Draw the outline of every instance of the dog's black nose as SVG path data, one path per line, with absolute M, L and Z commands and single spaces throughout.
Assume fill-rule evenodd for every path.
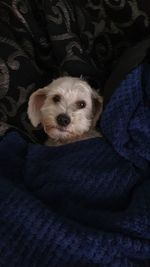
M 70 117 L 68 115 L 64 114 L 59 114 L 56 119 L 58 124 L 59 125 L 65 127 L 68 125 L 69 125 L 70 121 Z

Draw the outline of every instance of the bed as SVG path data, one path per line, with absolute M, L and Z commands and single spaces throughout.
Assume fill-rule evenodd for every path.
M 7 267 L 138 267 L 150 267 L 150 261 L 150 86 L 150 75 L 149 54 L 150 40 L 149 36 L 150 10 L 148 1 L 124 0 L 117 1 L 105 0 L 72 1 L 66 0 L 34 0 L 30 1 L 14 0 L 1 0 L 0 5 L 0 267 Z M 32 92 L 62 75 L 81 76 L 85 79 L 104 96 L 104 110 L 97 126 L 102 133 L 103 137 L 80 141 L 59 147 L 48 147 L 42 144 L 46 137 L 41 128 L 35 129 L 31 126 L 26 113 L 28 99 Z

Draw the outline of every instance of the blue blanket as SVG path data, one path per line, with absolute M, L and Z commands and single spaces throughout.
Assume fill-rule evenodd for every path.
M 11 132 L 1 138 L 0 147 L 0 267 L 112 267 L 139 267 L 150 266 L 150 131 L 150 68 L 146 65 L 141 65 L 130 73 L 115 91 L 104 111 L 99 125 L 103 134 L 103 138 L 98 138 L 82 141 L 59 147 L 47 147 L 42 145 L 28 143 L 18 132 Z

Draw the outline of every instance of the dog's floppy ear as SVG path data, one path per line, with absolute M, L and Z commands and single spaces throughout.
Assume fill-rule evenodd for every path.
M 28 106 L 28 108 L 27 113 L 30 120 L 33 126 L 36 127 L 41 123 L 41 109 L 43 105 L 46 98 L 47 94 L 49 90 L 48 87 L 44 87 L 43 89 L 39 89 L 33 93 L 31 95 L 29 99 Z
M 92 106 L 93 120 L 93 126 L 95 127 L 98 120 L 102 111 L 103 105 L 103 100 L 102 96 L 99 95 L 96 91 L 97 90 L 92 90 L 92 102 L 93 108 Z

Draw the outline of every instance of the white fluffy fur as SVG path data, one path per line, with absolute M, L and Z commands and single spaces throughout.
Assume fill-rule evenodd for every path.
M 79 78 L 67 77 L 63 77 L 55 80 L 52 83 L 45 87 L 36 91 L 30 96 L 28 108 L 28 115 L 31 122 L 35 127 L 41 123 L 45 131 L 51 140 L 48 144 L 53 142 L 57 144 L 68 143 L 80 139 L 85 138 L 94 130 L 96 122 L 102 110 L 102 98 L 98 95 L 96 91 L 91 88 L 88 83 Z M 70 119 L 70 124 L 66 127 L 60 127 L 57 122 L 56 119 L 57 116 L 62 113 L 68 115 Z M 85 108 L 79 109 L 77 107 L 77 102 L 83 100 L 87 103 L 86 104 Z M 61 98 L 60 102 L 56 103 L 52 100 L 55 95 L 59 95 Z

